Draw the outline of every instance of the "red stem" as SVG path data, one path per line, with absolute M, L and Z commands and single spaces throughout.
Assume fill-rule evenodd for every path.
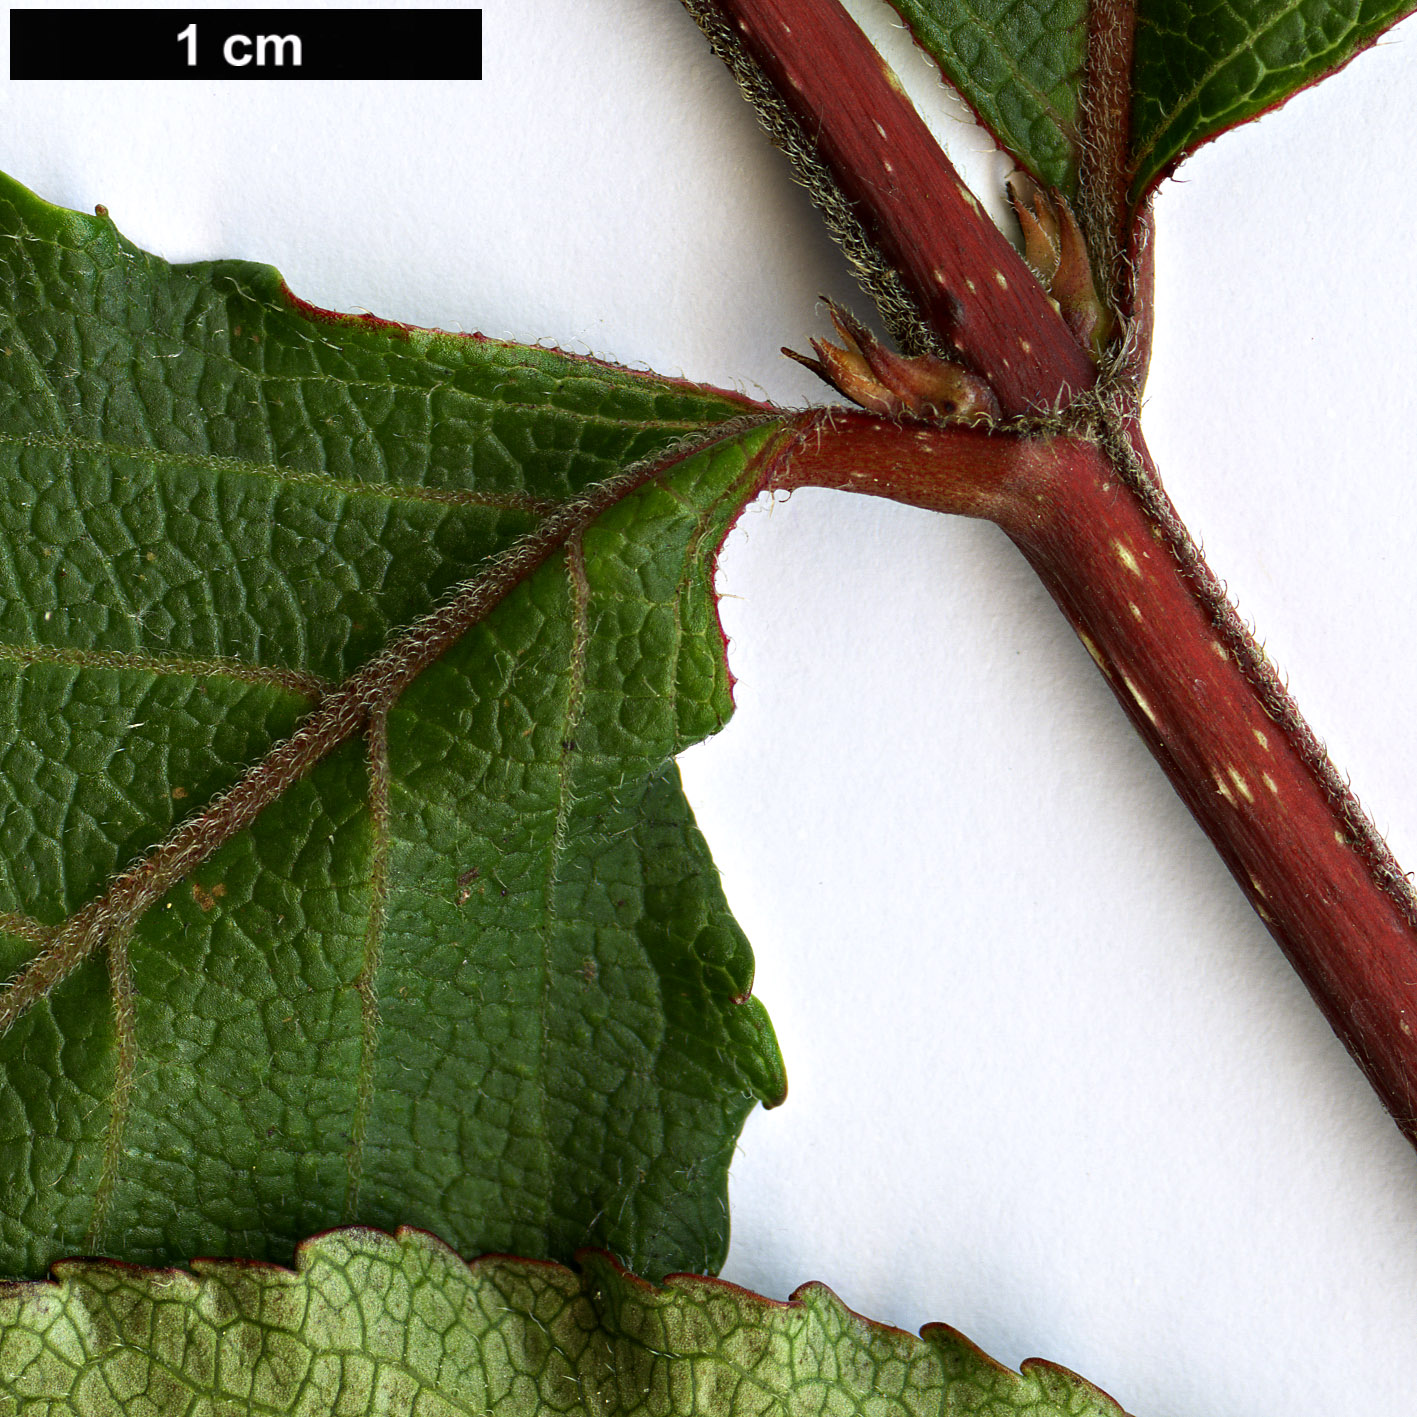
M 808 420 L 787 462 L 774 470 L 773 487 L 834 486 L 994 521 L 1018 545 L 1078 633 L 1124 710 L 1410 1141 L 1417 1145 L 1417 922 L 1405 879 L 1335 772 L 1161 497 L 1137 493 L 1099 445 L 1078 438 L 1032 439 L 960 429 L 927 429 L 854 415 L 818 415 Z M 1146 456 L 1133 424 L 1133 451 Z
M 1024 262 L 979 206 L 869 41 L 834 0 L 686 0 L 692 12 L 721 19 L 720 43 L 732 39 L 767 78 L 795 119 L 812 154 L 794 154 L 824 167 L 864 229 L 865 237 L 901 278 L 927 324 L 991 382 L 1005 416 L 1059 406 L 1094 385 L 1097 372 Z
M 875 495 L 922 508 L 1002 522 L 1023 495 L 1029 463 L 1047 444 L 1014 436 L 991 433 L 978 426 L 929 424 L 911 421 L 896 422 L 854 411 L 827 408 L 800 416 L 794 435 L 765 471 L 762 492 L 813 486 Z
M 1151 322 L 1151 229 L 1144 210 L 1125 233 L 1129 274 L 1119 294 L 1131 335 L 1124 360 L 1099 399 L 1086 400 L 1057 419 L 1077 436 L 927 426 L 833 413 L 805 417 L 795 442 L 770 473 L 773 486 L 838 486 L 994 521 L 1016 542 L 1075 628 L 1132 721 L 1410 1140 L 1417 1134 L 1417 898 L 1213 578 L 1159 485 L 1136 420 Z M 861 224 L 915 291 L 936 333 L 961 343 L 1012 413 L 1088 387 L 1069 372 L 1079 347 L 1056 339 L 1061 322 L 1032 278 L 1015 283 L 998 233 L 988 226 L 860 33 L 833 0 L 686 0 L 692 7 L 732 16 L 755 60 L 813 134 L 818 155 L 857 207 Z M 1128 0 L 1106 0 L 1107 24 L 1093 34 L 1089 62 L 1102 114 L 1115 100 L 1128 47 Z M 930 274 L 937 269 L 978 302 L 966 305 L 930 295 Z M 1115 153 L 1092 149 L 1094 187 L 1115 187 Z M 1030 348 L 1028 366 L 1009 357 Z

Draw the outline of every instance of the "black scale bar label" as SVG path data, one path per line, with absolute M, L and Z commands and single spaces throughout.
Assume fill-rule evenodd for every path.
M 10 9 L 10 79 L 396 79 L 437 80 L 481 78 L 482 14 L 481 9 L 382 9 L 194 10 L 84 9 Z

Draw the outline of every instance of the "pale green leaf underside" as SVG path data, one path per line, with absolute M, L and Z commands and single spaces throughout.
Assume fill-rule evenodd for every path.
M 717 542 L 757 483 L 754 460 L 776 434 L 743 400 L 546 351 L 325 316 L 300 308 L 269 268 L 237 262 L 174 268 L 124 242 L 108 219 L 58 210 L 8 181 L 0 186 L 0 978 L 65 951 L 115 875 L 195 823 L 226 820 L 214 799 L 391 652 L 396 662 L 420 618 L 472 605 L 442 650 L 396 694 L 374 687 L 358 703 L 379 712 L 343 737 L 326 735 L 314 766 L 138 910 L 110 912 L 92 947 L 0 1035 L 0 1273 L 36 1273 L 68 1253 L 106 1253 L 153 1264 L 205 1253 L 287 1258 L 299 1237 L 344 1222 L 424 1225 L 465 1250 L 567 1255 L 590 1239 L 652 1273 L 717 1266 L 726 1247 L 726 1162 L 753 1099 L 780 1099 L 782 1070 L 766 1014 L 749 998 L 752 962 L 679 786 L 673 754 L 721 726 L 732 708 L 710 577 Z
M 386 1414 L 593 1417 L 868 1413 L 884 1417 L 1126 1417 L 1114 1401 L 1069 1371 L 1034 1360 L 1016 1374 L 996 1364 L 955 1331 L 932 1324 L 918 1337 L 861 1319 L 821 1285 L 807 1285 L 784 1305 L 714 1280 L 677 1277 L 654 1289 L 595 1253 L 581 1256 L 580 1271 L 500 1257 L 466 1263 L 430 1236 L 406 1230 L 394 1236 L 352 1228 L 302 1244 L 296 1273 L 269 1266 L 203 1262 L 189 1275 L 73 1261 L 58 1267 L 55 1281 L 0 1290 L 0 1396 L 58 1417 L 207 1417 L 240 1411 L 314 1417 Z
M 1179 0 L 1139 0 L 1137 21 L 1132 145 L 1135 195 L 1140 195 L 1188 152 L 1211 136 L 1272 108 L 1300 89 L 1336 70 L 1414 7 L 1410 0 Z
M 1086 57 L 1087 0 L 890 0 L 910 27 L 917 42 L 927 51 L 1002 145 L 1042 181 L 1070 196 L 1077 190 L 1079 155 L 1079 100 Z

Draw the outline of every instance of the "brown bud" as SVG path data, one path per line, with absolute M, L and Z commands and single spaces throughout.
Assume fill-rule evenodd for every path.
M 844 347 L 813 339 L 812 344 L 818 356 L 815 360 L 785 348 L 782 352 L 815 372 L 853 402 L 873 412 L 890 416 L 912 416 L 923 419 L 946 418 L 974 421 L 999 417 L 999 405 L 988 382 L 957 364 L 930 356 L 905 357 L 885 347 L 852 314 L 827 300 L 828 311 Z
M 849 399 L 871 412 L 891 416 L 899 412 L 894 396 L 879 380 L 859 344 L 849 329 L 838 316 L 836 307 L 828 302 L 836 328 L 844 343 L 844 347 L 839 348 L 823 340 L 812 339 L 810 343 L 818 356 L 816 360 L 783 346 L 782 353 L 807 367 Z
M 1046 192 L 1025 172 L 1019 170 L 1010 174 L 1005 180 L 1006 193 L 1022 231 L 1025 258 L 1046 289 L 1050 286 L 1058 267 L 1061 252 L 1057 219 Z
M 1059 193 L 1046 191 L 1020 170 L 1006 178 L 1006 188 L 1023 233 L 1026 259 L 1037 273 L 1076 339 L 1098 359 L 1115 331 L 1115 318 L 1097 291 L 1086 242 L 1071 207 Z

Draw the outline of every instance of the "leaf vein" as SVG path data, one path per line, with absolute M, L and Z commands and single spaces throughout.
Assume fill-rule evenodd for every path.
M 150 673 L 155 676 L 178 676 L 226 678 L 256 685 L 277 687 L 313 701 L 318 700 L 331 686 L 331 680 L 307 671 L 241 663 L 232 659 L 152 655 L 126 651 L 91 651 L 62 646 L 24 646 L 0 642 L 0 659 L 29 666 L 38 665 Z
M 568 834 L 570 812 L 573 804 L 572 775 L 576 750 L 575 739 L 584 709 L 585 667 L 589 641 L 588 609 L 590 594 L 580 529 L 567 539 L 565 562 L 572 616 L 572 640 L 569 657 L 567 698 L 557 769 L 557 807 L 548 856 L 543 912 L 540 1008 L 540 1074 L 547 1077 L 551 1050 L 550 1021 L 555 973 L 552 939 L 557 914 L 556 891 Z M 544 1174 L 554 1174 L 553 1142 L 543 1120 L 541 1135 Z
M 459 489 L 441 489 L 343 479 L 268 463 L 196 452 L 182 453 L 151 447 L 126 445 L 72 436 L 0 434 L 0 444 L 45 447 L 64 452 L 76 452 L 173 466 L 264 477 L 284 483 L 314 487 L 350 497 L 370 497 L 385 501 L 425 502 L 457 507 L 483 507 L 540 514 L 551 511 L 558 503 L 515 492 L 493 493 Z
M 703 449 L 773 419 L 751 416 L 717 425 L 611 477 L 581 497 L 568 502 L 504 552 L 492 558 L 481 573 L 455 586 L 439 604 L 391 639 L 381 651 L 323 697 L 291 735 L 279 743 L 199 813 L 185 819 L 145 857 L 115 876 L 106 891 L 69 917 L 39 954 L 0 988 L 0 1036 L 80 965 L 113 931 L 126 929 L 153 903 L 255 819 L 257 815 L 338 746 L 367 726 L 373 713 L 387 710 L 402 691 L 471 627 L 485 617 L 513 587 L 595 517 L 666 468 Z
M 971 7 L 968 11 L 971 21 L 988 40 L 992 57 L 999 61 L 1017 86 L 1033 98 L 1042 114 L 1051 122 L 1076 155 L 1082 141 L 1077 126 L 1058 108 L 1053 97 L 1027 76 L 1014 52 L 1012 44 L 1003 38 L 997 28 L 989 23 L 979 11 Z M 970 67 L 958 58 L 958 51 L 941 25 L 936 40 L 942 50 L 948 47 L 960 72 L 967 76 Z M 971 105 L 977 107 L 977 96 L 969 98 Z
M 39 921 L 20 912 L 0 911 L 0 934 L 5 934 L 41 946 L 48 945 L 56 932 L 56 927 L 48 926 Z
M 130 1109 L 138 1058 L 135 999 L 127 929 L 113 931 L 108 943 L 108 968 L 114 1027 L 115 1051 L 114 1079 L 109 1114 L 105 1130 L 103 1159 L 85 1244 L 87 1252 L 98 1253 L 104 1248 L 105 1223 L 121 1167 L 123 1153 L 122 1144 Z
M 1307 0 L 1289 0 L 1269 18 L 1265 24 L 1251 27 L 1242 39 L 1216 57 L 1187 91 L 1177 97 L 1160 117 L 1134 151 L 1131 171 L 1135 174 L 1143 169 L 1170 124 L 1185 107 L 1192 103 L 1215 75 L 1241 53 L 1255 48 L 1257 39 L 1304 6 Z M 1329 46 L 1329 54 L 1339 49 L 1347 37 L 1360 27 L 1356 18 L 1348 26 L 1343 39 Z M 1243 107 L 1243 103 L 1232 106 L 1231 112 Z M 1316 56 L 1310 55 L 1303 62 L 1309 62 Z
M 374 1089 L 374 1066 L 381 1025 L 377 986 L 387 909 L 389 882 L 391 772 L 388 747 L 387 706 L 372 713 L 367 734 L 369 757 L 369 808 L 372 831 L 372 851 L 369 886 L 370 906 L 361 971 L 355 983 L 361 1006 L 360 1058 L 356 1089 L 355 1112 L 351 1128 L 347 1164 L 348 1178 L 344 1214 L 348 1222 L 357 1218 L 363 1158 Z

